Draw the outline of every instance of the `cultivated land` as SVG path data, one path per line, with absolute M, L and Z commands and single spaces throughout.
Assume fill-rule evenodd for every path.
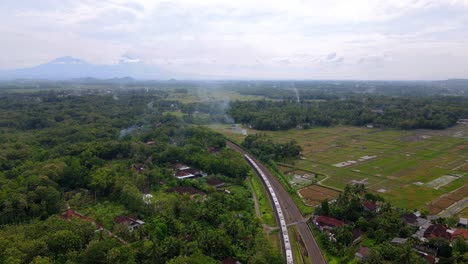
M 295 140 L 303 147 L 303 153 L 301 159 L 285 163 L 279 166 L 289 180 L 289 185 L 298 191 L 308 185 L 316 184 L 340 190 L 344 188 L 346 184 L 356 182 L 365 183 L 369 189 L 383 196 L 396 206 L 411 209 L 425 209 L 436 213 L 442 210 L 434 210 L 434 202 L 439 209 L 443 209 L 458 201 L 450 196 L 451 203 L 440 197 L 450 193 L 462 193 L 468 184 L 468 125 L 460 125 L 444 130 L 416 130 L 408 131 L 402 130 L 339 126 L 329 128 L 295 129 L 284 131 L 258 131 L 242 127 L 234 128 L 230 125 L 212 125 L 211 127 L 240 143 L 244 137 L 239 131 L 246 130 L 250 134 L 261 132 L 271 135 L 278 142 Z

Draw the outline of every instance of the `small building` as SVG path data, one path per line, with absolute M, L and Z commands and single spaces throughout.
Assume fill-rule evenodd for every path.
M 323 216 L 317 216 L 313 221 L 315 225 L 320 231 L 331 230 L 337 227 L 343 226 L 345 223 L 342 221 L 331 217 Z
M 419 227 L 419 231 L 418 229 L 415 234 L 412 235 L 412 237 L 422 241 L 425 242 L 427 242 L 427 240 L 424 236 L 424 234 L 428 228 L 432 225 L 431 221 L 428 220 L 426 223 Z
M 355 254 L 355 256 L 357 259 L 357 260 L 361 262 L 367 259 L 370 255 L 370 249 L 368 247 L 360 246 L 358 250 Z
M 380 211 L 380 207 L 379 206 L 378 207 L 376 203 L 377 202 L 366 200 L 362 202 L 362 205 L 365 211 L 372 212 L 378 212 Z
M 362 240 L 364 233 L 363 231 L 357 228 L 353 230 L 352 231 L 352 242 L 354 245 L 358 243 Z
M 455 229 L 451 234 L 451 239 L 452 241 L 459 237 L 466 241 L 467 239 L 468 241 L 468 230 L 464 229 Z
M 122 216 L 118 216 L 114 219 L 114 223 L 123 225 L 128 226 L 128 229 L 132 232 L 137 229 L 141 226 L 145 224 L 143 221 L 133 217 L 120 215 Z
M 465 227 L 465 228 L 468 227 L 468 218 L 464 218 L 460 217 L 458 224 L 458 226 Z
M 225 182 L 221 180 L 213 178 L 209 178 L 211 179 L 207 179 L 206 182 L 209 186 L 216 188 L 219 188 L 224 186 L 225 184 Z
M 207 148 L 207 151 L 211 154 L 217 153 L 221 150 L 219 148 L 210 146 L 210 147 Z
M 241 262 L 237 261 L 231 257 L 229 257 L 225 259 L 222 262 L 222 264 L 241 264 Z
M 148 141 L 147 140 L 146 145 L 151 146 L 155 145 L 157 143 L 154 141 Z
M 436 224 L 429 226 L 429 227 L 424 233 L 424 237 L 428 239 L 433 238 L 438 238 L 436 237 L 444 238 L 448 240 L 452 239 L 451 238 L 451 235 L 449 231 L 448 233 L 449 228 L 446 226 L 442 224 Z
M 392 244 L 399 245 L 405 244 L 408 239 L 409 238 L 402 238 L 396 237 L 392 239 L 391 242 Z
M 200 170 L 193 168 L 190 167 L 186 165 L 182 164 L 178 163 L 180 164 L 175 164 L 173 167 L 175 171 L 174 172 L 174 176 L 178 178 L 179 179 L 185 179 L 192 178 L 205 177 L 208 175 L 207 174 Z
M 413 248 L 413 249 L 417 254 L 423 258 L 429 263 L 433 264 L 438 262 L 438 259 L 436 258 L 437 254 L 437 250 L 425 246 L 419 245 L 415 245 Z
M 401 217 L 404 222 L 408 225 L 413 226 L 420 228 L 428 222 L 428 220 L 424 218 L 418 216 L 417 214 L 413 213 L 406 213 L 408 214 L 403 214 Z
M 167 190 L 166 192 L 171 193 L 177 193 L 183 195 L 187 194 L 188 195 L 192 198 L 198 195 L 201 196 L 205 196 L 206 194 L 202 191 L 193 187 L 189 186 L 178 186 Z

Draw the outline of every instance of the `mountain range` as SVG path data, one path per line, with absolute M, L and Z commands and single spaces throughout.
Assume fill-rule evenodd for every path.
M 47 63 L 28 68 L 0 71 L 0 80 L 29 79 L 64 80 L 80 78 L 87 78 L 106 79 L 130 77 L 143 80 L 148 79 L 157 80 L 168 79 L 181 76 L 161 69 L 155 66 L 146 64 L 140 60 L 127 56 L 123 56 L 118 64 L 109 65 L 101 64 L 91 64 L 78 58 L 67 56 L 54 59 Z

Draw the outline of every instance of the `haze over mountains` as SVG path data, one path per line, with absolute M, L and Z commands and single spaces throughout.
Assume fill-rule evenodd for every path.
M 90 64 L 83 60 L 69 56 L 54 59 L 47 63 L 29 68 L 19 69 L 14 70 L 0 71 L 0 80 L 27 79 L 37 79 L 60 80 L 64 80 L 80 78 L 88 78 L 105 79 L 131 77 L 138 79 L 153 79 L 155 80 L 168 79 L 182 76 L 179 74 L 171 73 L 154 66 L 146 64 L 139 59 L 127 56 L 123 56 L 120 60 L 119 64 L 109 65 L 99 64 Z

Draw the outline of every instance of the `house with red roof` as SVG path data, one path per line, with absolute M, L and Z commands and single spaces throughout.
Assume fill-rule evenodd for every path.
M 337 227 L 343 226 L 345 223 L 342 221 L 331 217 L 325 216 L 317 216 L 313 221 L 315 225 L 320 231 L 331 230 Z
M 171 193 L 177 193 L 183 195 L 185 194 L 190 195 L 191 198 L 195 197 L 197 195 L 201 196 L 205 196 L 206 194 L 202 191 L 193 187 L 189 186 L 178 186 L 167 190 L 166 192 Z
M 360 246 L 358 250 L 355 254 L 355 258 L 356 257 L 358 261 L 362 262 L 363 261 L 370 256 L 370 249 L 368 247 Z
M 380 207 L 374 201 L 364 200 L 362 203 L 364 210 L 368 211 L 369 212 L 378 212 L 380 211 Z
M 467 239 L 468 241 L 468 230 L 464 229 L 455 229 L 451 234 L 451 239 L 452 241 L 459 237 L 466 241 Z
M 427 238 L 427 239 L 440 237 L 449 240 L 451 239 L 451 235 L 447 226 L 442 224 L 436 224 L 429 226 L 424 233 L 424 237 Z
M 114 223 L 123 225 L 128 226 L 128 229 L 133 232 L 133 231 L 137 229 L 141 226 L 145 224 L 145 222 L 136 218 L 128 216 L 120 215 L 122 216 L 118 216 L 114 219 Z

